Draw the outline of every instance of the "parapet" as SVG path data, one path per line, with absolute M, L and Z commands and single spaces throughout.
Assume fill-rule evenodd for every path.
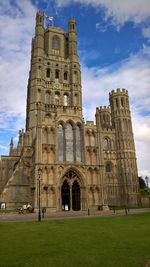
M 86 121 L 86 125 L 90 126 L 94 126 L 94 121 Z
M 46 29 L 45 30 L 45 34 L 46 32 L 50 32 L 50 31 L 57 34 L 57 33 L 60 34 L 58 33 L 64 34 L 65 33 L 64 29 L 54 26 L 48 25 Z
M 96 107 L 96 112 L 110 112 L 110 106 L 99 106 L 101 107 Z
M 75 17 L 69 18 L 69 21 L 67 22 L 72 23 L 76 23 L 76 21 Z
M 122 95 L 124 95 L 128 96 L 128 90 L 127 90 L 123 88 L 117 88 L 116 90 L 112 90 L 109 94 L 110 98 L 112 96 Z

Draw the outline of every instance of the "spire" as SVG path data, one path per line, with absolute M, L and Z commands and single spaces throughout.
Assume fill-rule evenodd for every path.
M 13 147 L 14 144 L 13 143 L 13 138 L 12 136 L 10 143 L 10 147 L 14 148 Z

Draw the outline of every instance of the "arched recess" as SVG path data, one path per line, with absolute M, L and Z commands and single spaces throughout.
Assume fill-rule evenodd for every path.
M 64 80 L 67 81 L 68 79 L 68 72 L 66 70 L 64 73 Z
M 89 129 L 87 132 L 86 130 L 85 141 L 86 146 L 90 146 L 90 134 Z
M 77 106 L 79 105 L 79 97 L 77 93 L 75 93 L 74 98 L 74 105 Z
M 111 173 L 113 170 L 113 165 L 111 161 L 107 161 L 105 167 L 106 174 L 107 173 Z
M 54 138 L 54 130 L 55 129 L 51 128 L 50 133 L 50 144 L 54 144 L 55 143 Z
M 42 143 L 44 144 L 48 144 L 48 129 L 47 128 L 43 128 L 43 142 Z
M 51 114 L 50 113 L 46 113 L 48 114 L 45 114 L 45 124 L 47 124 L 47 126 L 50 122 L 51 118 Z
M 77 180 L 75 180 L 72 185 L 72 209 L 75 210 L 80 210 L 80 204 L 81 206 L 80 199 L 80 186 Z
M 51 100 L 51 92 L 50 91 L 46 91 L 45 98 L 45 102 L 46 104 L 50 104 Z
M 60 48 L 60 38 L 59 37 L 55 35 L 54 37 L 53 35 L 52 42 L 52 49 L 56 49 L 59 50 Z
M 41 91 L 42 90 L 38 89 L 37 94 L 37 101 L 40 102 L 41 100 Z
M 66 160 L 69 161 L 73 161 L 73 129 L 71 123 L 67 123 L 66 128 Z
M 59 92 L 55 92 L 54 99 L 54 104 L 59 105 L 60 103 L 59 104 L 60 93 Z
M 58 159 L 59 161 L 63 161 L 64 159 L 64 132 L 62 124 L 59 124 L 58 129 Z
M 103 139 L 103 149 L 106 150 L 111 150 L 111 142 L 110 138 L 106 137 Z
M 69 209 L 70 211 L 70 187 L 68 182 L 66 181 L 68 180 L 64 180 L 63 184 L 62 185 L 61 190 L 62 206 L 62 210 L 68 211 Z
M 63 104 L 64 106 L 68 106 L 68 101 L 69 103 L 68 99 L 69 101 L 68 94 L 66 92 L 63 96 Z
M 96 134 L 93 130 L 90 135 L 90 144 L 91 146 L 95 146 L 96 144 Z
M 46 71 L 46 78 L 50 78 L 50 74 L 51 74 L 50 68 L 47 68 Z
M 60 185 L 61 191 L 61 209 L 66 211 L 71 210 L 77 210 L 75 211 L 82 209 L 83 206 L 85 206 L 86 199 L 85 198 L 85 188 L 83 184 L 83 179 L 82 179 L 80 174 L 78 174 L 78 172 L 71 168 L 64 174 L 60 180 L 61 180 L 61 187 Z
M 76 160 L 77 162 L 81 162 L 82 157 L 81 152 L 82 148 L 81 135 L 81 128 L 78 124 L 76 127 Z
M 74 71 L 73 74 L 73 83 L 77 84 L 78 82 L 78 75 L 77 71 Z

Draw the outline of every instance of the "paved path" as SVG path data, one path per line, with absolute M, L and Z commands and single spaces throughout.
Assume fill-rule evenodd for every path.
M 90 216 L 89 217 L 87 211 L 81 211 L 75 212 L 75 211 L 50 213 L 46 213 L 44 219 L 42 217 L 42 220 L 55 220 L 65 219 L 74 218 L 101 217 L 105 217 L 124 216 L 126 215 L 125 210 L 119 210 L 115 211 L 94 211 L 90 212 Z M 9 213 L 0 213 L 0 222 L 22 221 L 37 221 L 38 219 L 38 214 L 36 211 L 35 213 L 27 214 Z M 129 209 L 131 210 L 127 213 L 130 214 L 135 214 L 147 212 L 150 212 L 150 209 L 148 208 L 144 208 L 146 209 Z

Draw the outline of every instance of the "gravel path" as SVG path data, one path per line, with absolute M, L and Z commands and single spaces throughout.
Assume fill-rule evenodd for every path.
M 91 211 L 89 216 L 87 212 L 88 211 L 77 211 L 79 212 L 73 211 L 60 212 L 52 213 L 46 213 L 44 219 L 42 217 L 42 220 L 58 220 L 62 219 L 77 218 L 97 217 L 101 217 L 122 216 L 126 216 L 126 214 L 125 210 L 119 210 L 115 211 Z M 34 212 L 36 213 L 27 214 L 9 213 L 0 213 L 0 222 L 22 221 L 37 221 L 38 219 L 38 212 Z M 131 210 L 127 213 L 130 214 L 137 214 L 145 212 L 150 212 L 150 209 L 146 208 L 144 209 L 129 209 Z

